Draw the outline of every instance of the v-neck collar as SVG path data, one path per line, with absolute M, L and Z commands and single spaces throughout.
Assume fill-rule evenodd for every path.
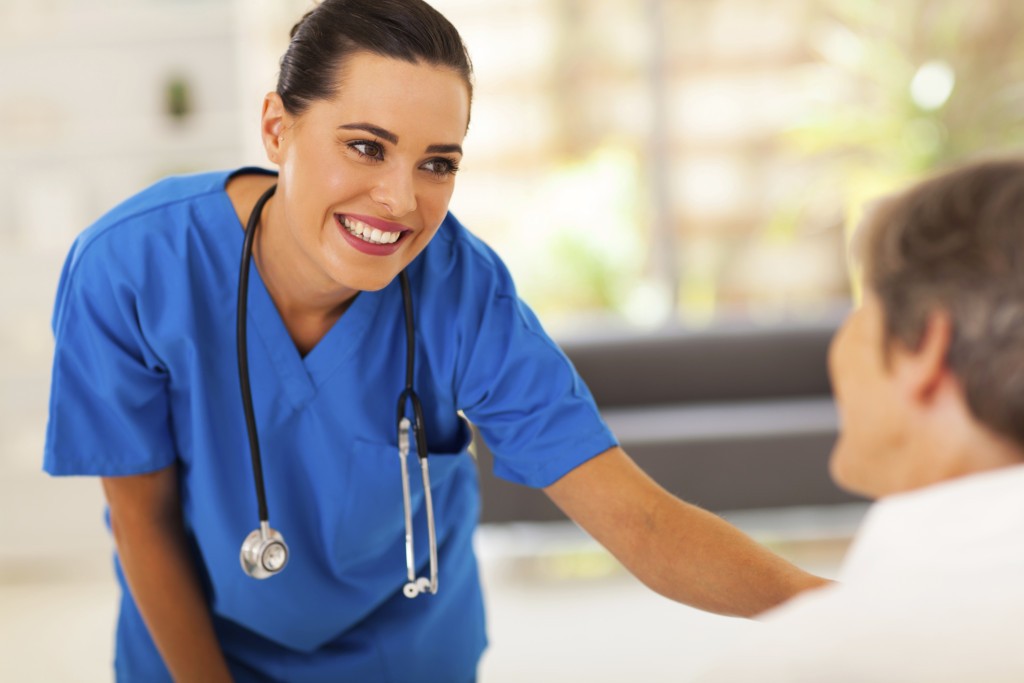
M 360 292 L 348 309 L 331 327 L 310 352 L 303 357 L 294 343 L 254 261 L 250 271 L 247 319 L 247 325 L 252 339 L 254 331 L 261 342 L 280 380 L 286 395 L 296 409 L 302 409 L 315 395 L 317 390 L 341 364 L 347 360 L 359 349 L 367 346 L 364 342 L 380 307 L 380 302 L 391 285 L 378 292 L 368 291 Z M 267 173 L 262 168 L 237 170 L 225 177 L 221 193 L 227 223 L 235 228 L 234 235 L 228 242 L 238 256 L 229 262 L 239 262 L 245 233 L 225 188 L 228 180 L 235 175 L 249 171 Z M 254 346 L 250 343 L 250 354 Z
M 343 315 L 338 319 L 310 352 L 303 357 L 294 343 L 257 269 L 253 268 L 250 280 L 248 323 L 257 332 L 267 351 L 289 398 L 297 410 L 313 399 L 318 387 L 345 361 L 361 348 L 366 348 L 364 341 L 379 308 L 380 292 L 361 292 Z

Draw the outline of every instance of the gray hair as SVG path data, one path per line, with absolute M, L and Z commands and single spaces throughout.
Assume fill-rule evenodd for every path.
M 932 178 L 883 203 L 869 216 L 858 247 L 864 266 L 865 284 L 879 297 L 884 309 L 886 349 L 895 339 L 912 350 L 920 345 L 929 314 L 939 308 L 951 316 L 953 331 L 947 364 L 962 384 L 969 409 L 978 421 L 1024 448 L 1024 160 L 1007 159 L 974 163 Z

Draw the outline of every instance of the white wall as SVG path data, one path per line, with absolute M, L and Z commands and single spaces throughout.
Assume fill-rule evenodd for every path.
M 236 33 L 231 0 L 206 0 L 202 2 L 101 2 L 94 0 L 36 2 L 9 0 L 0 12 L 0 126 L 9 142 L 0 147 L 0 178 L 5 236 L 27 246 L 62 244 L 92 218 L 143 185 L 167 173 L 222 166 L 237 161 L 241 143 L 236 124 L 238 56 L 233 45 Z M 190 86 L 193 114 L 177 122 L 166 113 L 165 90 L 169 78 L 182 77 Z
M 0 249 L 0 514 L 14 528 L 0 549 L 0 579 L 19 580 L 27 576 L 73 574 L 109 561 L 100 517 L 102 505 L 98 481 L 50 480 L 40 472 L 52 350 L 49 326 L 53 297 L 64 256 L 73 237 L 111 206 L 165 174 L 234 166 L 245 161 L 246 135 L 239 124 L 247 23 L 234 20 L 247 4 L 241 0 L 5 0 L 0 6 Z M 182 78 L 189 86 L 192 113 L 179 121 L 167 114 L 166 85 L 170 78 Z

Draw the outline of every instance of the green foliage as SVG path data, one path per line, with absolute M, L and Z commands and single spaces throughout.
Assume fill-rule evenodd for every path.
M 841 97 L 826 103 L 788 133 L 788 141 L 801 153 L 826 156 L 829 171 L 821 181 L 842 183 L 851 211 L 869 197 L 892 190 L 938 167 L 981 154 L 1005 153 L 1024 144 L 1024 46 L 1019 34 L 1024 21 L 1024 4 L 1016 0 L 984 0 L 972 3 L 959 0 L 823 0 L 811 42 L 819 48 L 831 78 L 840 84 Z M 946 71 L 952 79 L 952 91 L 937 104 L 927 101 L 927 75 Z

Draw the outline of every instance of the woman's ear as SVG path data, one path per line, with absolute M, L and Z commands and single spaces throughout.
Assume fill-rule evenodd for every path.
M 893 367 L 898 379 L 910 399 L 918 403 L 927 404 L 933 399 L 944 380 L 950 377 L 947 359 L 952 339 L 952 322 L 948 311 L 936 309 L 931 311 L 928 315 L 920 341 L 916 349 L 910 349 L 896 341 L 892 347 Z
M 261 134 L 264 147 L 269 161 L 275 164 L 280 164 L 283 135 L 287 125 L 288 114 L 279 95 L 275 92 L 271 92 L 264 97 L 261 121 Z

